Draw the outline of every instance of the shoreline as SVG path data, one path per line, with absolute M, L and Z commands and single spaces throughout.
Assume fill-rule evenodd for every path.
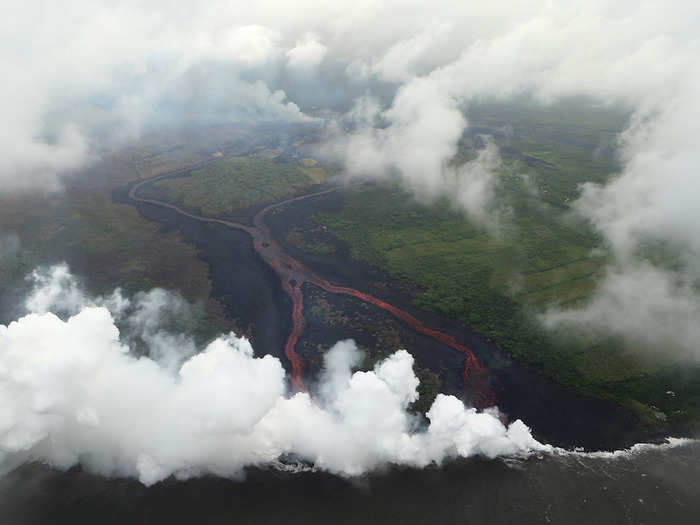
M 293 472 L 288 469 L 258 467 L 247 469 L 243 478 L 234 479 L 205 476 L 185 480 L 167 479 L 149 488 L 130 478 L 104 478 L 77 468 L 62 472 L 37 463 L 25 464 L 0 479 L 0 514 L 7 523 L 171 523 L 309 523 L 493 523 L 540 523 L 545 522 L 583 524 L 598 521 L 605 523 L 624 523 L 634 509 L 635 521 L 650 523 L 693 523 L 700 507 L 693 485 L 700 474 L 695 460 L 700 449 L 696 443 L 672 449 L 653 448 L 612 458 L 547 456 L 518 460 L 491 460 L 475 457 L 417 469 L 390 467 L 351 480 L 323 472 Z M 276 502 L 270 505 L 271 494 Z

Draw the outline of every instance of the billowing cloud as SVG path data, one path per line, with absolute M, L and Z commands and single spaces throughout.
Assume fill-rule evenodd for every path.
M 562 310 L 553 307 L 541 316 L 546 326 L 553 328 L 562 327 L 573 329 L 578 337 L 596 337 L 601 334 L 625 338 L 633 348 L 642 351 L 664 353 L 674 359 L 686 359 L 700 363 L 698 344 L 700 337 L 700 305 L 696 288 L 685 276 L 665 271 L 645 263 L 630 263 L 626 266 L 616 266 L 608 269 L 588 303 L 584 307 Z
M 257 25 L 249 25 L 241 27 L 228 27 L 215 36 L 215 41 L 204 44 L 212 54 L 218 54 L 218 58 L 225 59 L 229 58 L 233 60 L 246 63 L 259 64 L 271 60 L 277 51 L 280 35 L 272 29 Z
M 4 161 L 0 173 L 3 191 L 22 189 L 53 189 L 59 187 L 59 175 L 78 169 L 95 159 L 97 149 L 138 137 L 144 127 L 184 122 L 210 122 L 215 116 L 220 120 L 247 121 L 252 119 L 297 120 L 302 116 L 299 110 L 277 87 L 266 84 L 264 74 L 243 79 L 244 72 L 267 70 L 281 60 L 280 35 L 275 29 L 252 23 L 244 24 L 230 11 L 219 20 L 215 15 L 215 5 L 186 12 L 154 3 L 146 7 L 137 2 L 125 2 L 116 7 L 107 2 L 88 2 L 73 0 L 58 6 L 14 5 L 0 23 L 0 31 L 8 45 L 3 47 L 0 56 L 8 81 L 1 87 L 3 127 L 2 138 Z
M 584 305 L 562 311 L 550 310 L 544 318 L 549 326 L 566 325 L 584 332 L 591 330 L 621 336 L 631 347 L 657 351 L 675 357 L 700 361 L 700 348 L 697 329 L 700 310 L 697 282 L 700 278 L 700 267 L 697 263 L 700 245 L 700 210 L 696 204 L 700 194 L 700 155 L 693 139 L 700 114 L 700 105 L 693 94 L 700 78 L 689 73 L 690 77 L 680 88 L 681 92 L 669 100 L 657 103 L 649 114 L 641 113 L 622 138 L 623 171 L 607 185 L 584 184 L 581 197 L 575 204 L 575 209 L 603 234 L 605 242 L 613 252 L 614 260 L 591 300 Z M 649 262 L 650 257 L 664 262 L 655 266 Z
M 585 185 L 575 209 L 601 233 L 621 269 L 637 258 L 639 245 L 649 242 L 667 243 L 684 265 L 673 279 L 692 280 L 700 275 L 693 261 L 700 241 L 696 138 L 700 112 L 700 47 L 698 2 L 628 1 L 603 0 L 544 3 L 531 0 L 485 3 L 367 1 L 351 6 L 306 0 L 292 4 L 261 2 L 254 5 L 215 1 L 173 8 L 170 3 L 125 1 L 118 4 L 74 0 L 55 5 L 14 4 L 0 22 L 4 45 L 0 51 L 5 81 L 0 87 L 2 128 L 0 182 L 4 191 L 22 188 L 56 188 L 61 176 L 95 159 L 99 146 L 137 137 L 144 127 L 202 121 L 300 120 L 306 107 L 318 106 L 333 131 L 322 149 L 342 162 L 349 174 L 400 181 L 421 199 L 445 198 L 488 226 L 497 223 L 498 197 L 496 173 L 500 165 L 492 145 L 472 164 L 459 168 L 450 164 L 469 121 L 468 102 L 483 97 L 507 98 L 526 93 L 545 103 L 564 97 L 581 95 L 601 101 L 622 103 L 632 109 L 633 119 L 620 140 L 621 173 L 606 185 Z
M 456 5 L 447 1 L 425 5 L 367 1 L 351 9 L 310 1 L 289 5 L 266 1 L 255 6 L 219 1 L 178 9 L 164 3 L 122 2 L 118 8 L 108 3 L 73 0 L 43 9 L 17 4 L 1 24 L 8 45 L 2 47 L 7 81 L 2 89 L 4 121 L 8 124 L 3 178 L 17 186 L 55 179 L 52 174 L 79 167 L 91 159 L 91 145 L 105 134 L 131 138 L 152 121 L 169 122 L 189 109 L 211 108 L 200 118 L 212 118 L 213 113 L 234 120 L 250 115 L 284 119 L 299 118 L 298 104 L 287 98 L 287 90 L 307 103 L 315 99 L 349 108 L 364 91 L 376 91 L 387 104 L 382 118 L 398 148 L 381 149 L 381 168 L 416 179 L 415 170 L 438 184 L 446 162 L 454 153 L 455 142 L 467 124 L 462 103 L 478 96 L 510 96 L 528 90 L 544 101 L 577 94 L 627 102 L 641 111 L 655 108 L 661 114 L 683 94 L 692 95 L 697 72 L 696 6 L 688 1 L 670 5 L 654 0 L 632 3 L 606 1 L 545 4 L 527 0 L 487 5 Z M 346 159 L 353 168 L 357 156 L 377 156 L 361 147 L 372 135 L 364 134 L 362 139 L 349 138 L 360 149 L 346 148 Z M 401 157 L 415 149 L 435 151 L 412 169 Z M 312 86 L 298 70 L 323 68 Z M 445 118 L 445 125 L 435 137 L 436 123 Z M 30 177 L 10 177 L 20 171 Z
M 394 44 L 379 58 L 375 60 L 371 67 L 371 71 L 382 81 L 393 82 L 404 82 L 418 75 L 424 63 L 430 63 L 429 55 L 434 49 L 437 43 L 444 43 L 451 35 L 452 26 L 448 21 L 438 24 L 432 24 L 418 34 Z
M 51 311 L 61 315 L 71 315 L 76 313 L 86 306 L 107 306 L 116 317 L 121 317 L 125 309 L 129 307 L 130 303 L 129 299 L 123 297 L 120 289 L 116 289 L 109 297 L 90 298 L 82 287 L 72 274 L 66 264 L 62 263 L 53 266 L 36 268 L 29 277 L 34 286 L 25 300 L 24 309 L 29 313 L 46 313 Z
M 360 129 L 341 139 L 343 156 L 352 172 L 364 172 L 365 176 L 399 175 L 418 193 L 452 195 L 452 188 L 443 182 L 450 169 L 447 164 L 456 152 L 456 144 L 468 124 L 463 104 L 477 97 L 508 97 L 529 92 L 543 102 L 567 96 L 583 95 L 607 101 L 620 101 L 637 109 L 636 121 L 645 120 L 645 140 L 663 140 L 661 127 L 682 135 L 694 119 L 696 103 L 691 94 L 696 92 L 699 74 L 696 56 L 698 43 L 687 17 L 687 6 L 677 10 L 651 1 L 623 8 L 602 1 L 584 8 L 576 3 L 534 6 L 530 15 L 525 17 L 516 10 L 504 17 L 502 24 L 480 28 L 469 27 L 464 19 L 453 21 L 457 57 L 433 64 L 431 69 L 419 76 L 414 73 L 387 74 L 382 66 L 375 70 L 379 78 L 402 79 L 388 108 L 379 113 L 380 129 Z M 623 156 L 628 163 L 643 162 L 631 136 L 640 131 L 634 126 L 626 134 Z M 425 48 L 431 40 L 418 34 L 402 58 L 409 60 L 409 50 Z M 647 166 L 646 170 L 658 174 L 660 166 Z M 668 152 L 668 144 L 658 144 L 660 150 Z M 402 67 L 398 59 L 386 63 Z M 492 8 L 483 7 L 484 15 L 492 12 Z M 676 149 L 689 139 L 684 140 L 675 143 Z
M 314 34 L 307 34 L 299 41 L 295 47 L 287 51 L 287 62 L 292 68 L 307 69 L 317 67 L 322 61 L 328 50 L 326 46 L 318 42 Z
M 439 395 L 427 415 L 430 425 L 422 430 L 407 408 L 417 397 L 418 380 L 412 371 L 413 359 L 407 351 L 399 350 L 367 372 L 352 371 L 362 358 L 353 341 L 340 342 L 326 353 L 319 394 L 288 393 L 285 372 L 279 360 L 271 356 L 256 357 L 249 342 L 232 334 L 218 338 L 174 368 L 157 356 L 135 356 L 124 342 L 108 308 L 91 301 L 65 320 L 52 313 L 31 313 L 6 326 L 0 325 L 0 469 L 6 470 L 25 460 L 42 460 L 62 469 L 78 464 L 103 475 L 136 476 L 147 485 L 173 475 L 181 479 L 206 473 L 239 477 L 246 466 L 271 464 L 286 454 L 334 473 L 351 476 L 388 464 L 423 466 L 453 457 L 519 455 L 552 449 L 535 441 L 522 421 L 502 425 L 495 409 L 479 412 L 451 396 Z M 136 315 L 147 325 L 149 313 L 161 319 L 162 296 L 144 300 Z M 70 276 L 63 275 L 62 284 L 67 285 Z M 168 351 L 181 354 L 176 345 Z
M 614 264 L 589 303 L 564 312 L 550 311 L 546 318 L 550 327 L 561 323 L 620 335 L 633 345 L 642 342 L 654 346 L 660 338 L 646 336 L 664 334 L 677 355 L 700 357 L 700 349 L 692 335 L 699 300 L 694 283 L 700 278 L 697 256 L 700 233 L 697 201 L 700 196 L 699 160 L 695 139 L 700 107 L 696 94 L 700 83 L 699 41 L 696 37 L 698 7 L 687 2 L 669 5 L 651 1 L 632 4 L 600 2 L 538 5 L 527 16 L 517 10 L 505 15 L 502 22 L 469 31 L 458 18 L 454 31 L 462 47 L 457 57 L 436 64 L 428 73 L 393 75 L 403 79 L 387 108 L 377 108 L 369 126 L 365 112 L 353 132 L 334 141 L 335 152 L 344 158 L 350 172 L 367 177 L 397 177 L 420 197 L 446 196 L 461 205 L 466 212 L 488 224 L 492 220 L 495 198 L 493 171 L 497 161 L 461 174 L 448 161 L 457 153 L 457 143 L 469 122 L 465 104 L 481 96 L 506 98 L 527 93 L 545 103 L 568 96 L 586 96 L 606 102 L 621 102 L 633 109 L 633 117 L 619 144 L 622 172 L 606 185 L 585 184 L 574 209 L 598 230 L 613 254 Z M 641 247 L 657 245 L 661 255 L 677 258 L 678 264 L 661 267 L 642 261 Z M 455 192 L 455 179 L 463 190 Z M 362 71 L 370 76 L 371 67 Z

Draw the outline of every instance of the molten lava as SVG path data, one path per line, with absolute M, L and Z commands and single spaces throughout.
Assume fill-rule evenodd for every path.
M 129 198 L 136 202 L 145 203 L 167 208 L 187 217 L 198 221 L 219 224 L 246 232 L 252 237 L 254 248 L 267 264 L 271 266 L 280 277 L 283 289 L 292 301 L 292 329 L 287 339 L 284 350 L 285 355 L 291 364 L 291 383 L 294 391 L 304 391 L 305 387 L 302 379 L 304 364 L 300 355 L 296 353 L 295 347 L 304 329 L 303 300 L 302 285 L 306 283 L 314 285 L 330 293 L 350 296 L 383 309 L 414 330 L 454 349 L 466 356 L 463 378 L 465 386 L 475 393 L 474 404 L 486 407 L 494 404 L 493 394 L 489 388 L 487 372 L 468 347 L 457 342 L 454 337 L 426 326 L 419 320 L 410 314 L 373 296 L 348 287 L 337 286 L 318 276 L 311 270 L 285 252 L 275 240 L 264 222 L 265 215 L 272 210 L 293 202 L 333 192 L 335 188 L 303 195 L 268 205 L 259 211 L 253 219 L 253 227 L 221 219 L 203 217 L 188 212 L 174 205 L 154 199 L 138 197 L 138 190 L 144 185 L 175 174 L 187 172 L 193 168 L 186 168 L 141 181 L 134 185 L 129 192 Z

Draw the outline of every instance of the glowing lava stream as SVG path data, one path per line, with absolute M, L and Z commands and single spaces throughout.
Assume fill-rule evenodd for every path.
M 489 388 L 485 369 L 468 347 L 457 342 L 452 336 L 425 326 L 421 321 L 404 311 L 373 296 L 348 287 L 337 286 L 320 277 L 300 262 L 286 253 L 274 239 L 269 229 L 264 222 L 265 215 L 272 210 L 293 202 L 329 193 L 339 188 L 333 188 L 295 197 L 266 206 L 254 216 L 253 227 L 221 219 L 203 217 L 188 212 L 174 205 L 159 200 L 139 197 L 137 193 L 142 186 L 160 179 L 177 174 L 187 172 L 209 162 L 174 171 L 144 180 L 133 185 L 128 195 L 132 201 L 164 207 L 192 219 L 203 222 L 220 224 L 232 228 L 244 231 L 252 236 L 255 251 L 271 266 L 280 277 L 283 289 L 292 301 L 292 328 L 285 345 L 284 352 L 291 365 L 291 384 L 294 391 L 306 390 L 302 378 L 304 362 L 294 348 L 304 329 L 302 284 L 309 283 L 333 294 L 341 294 L 354 297 L 383 309 L 414 330 L 454 349 L 466 356 L 463 378 L 465 385 L 470 387 L 478 398 L 478 405 L 485 407 L 495 404 L 493 395 Z

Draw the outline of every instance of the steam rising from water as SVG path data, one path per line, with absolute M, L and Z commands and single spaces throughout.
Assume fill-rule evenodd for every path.
M 0 465 L 4 471 L 26 460 L 41 460 L 63 469 L 79 463 L 89 470 L 106 475 L 135 476 L 148 485 L 172 475 L 182 478 L 208 473 L 239 477 L 246 466 L 273 464 L 286 454 L 340 475 L 358 475 L 386 464 L 423 466 L 453 457 L 515 455 L 551 449 L 535 440 L 521 420 L 503 426 L 495 409 L 479 413 L 452 396 L 438 395 L 427 416 L 431 424 L 423 429 L 406 409 L 418 396 L 412 356 L 402 349 L 366 372 L 351 372 L 361 357 L 353 341 L 342 341 L 327 352 L 318 395 L 288 392 L 282 363 L 272 356 L 256 357 L 249 342 L 232 334 L 219 337 L 175 369 L 165 348 L 151 346 L 152 356 L 134 356 L 120 334 L 106 300 L 88 301 L 62 266 L 36 276 L 39 283 L 26 304 L 78 311 L 64 319 L 50 312 L 31 313 L 0 329 Z M 150 310 L 155 324 L 159 309 L 141 307 L 129 315 L 142 317 Z M 169 352 L 181 358 L 181 348 L 174 347 Z M 161 290 L 159 298 L 169 298 Z
M 288 456 L 318 469 L 352 477 L 389 464 L 422 467 L 458 457 L 524 457 L 536 452 L 563 455 L 589 454 L 559 449 L 536 441 L 522 420 L 504 426 L 496 408 L 478 412 L 453 396 L 439 394 L 427 414 L 428 426 L 423 426 L 407 409 L 418 396 L 412 356 L 405 350 L 397 351 L 368 371 L 352 371 L 363 358 L 352 340 L 340 341 L 326 353 L 317 394 L 288 392 L 286 374 L 279 360 L 271 356 L 256 357 L 248 340 L 231 334 L 218 337 L 197 353 L 189 336 L 166 334 L 159 327 L 168 310 L 182 311 L 186 304 L 177 296 L 159 289 L 127 299 L 117 292 L 108 298 L 88 299 L 64 265 L 33 273 L 36 285 L 26 304 L 38 310 L 0 328 L 0 472 L 5 472 L 25 461 L 39 460 L 63 470 L 77 464 L 105 476 L 136 476 L 143 484 L 152 484 L 171 476 L 182 479 L 207 473 L 240 478 L 247 466 L 285 467 Z M 138 357 L 127 344 L 137 334 L 146 344 L 151 355 Z M 600 457 L 616 457 L 649 449 L 639 444 L 628 451 L 596 453 Z M 131 333 L 121 335 L 114 318 Z M 685 442 L 678 440 L 662 446 L 679 446 Z M 64 311 L 63 319 L 47 310 Z

